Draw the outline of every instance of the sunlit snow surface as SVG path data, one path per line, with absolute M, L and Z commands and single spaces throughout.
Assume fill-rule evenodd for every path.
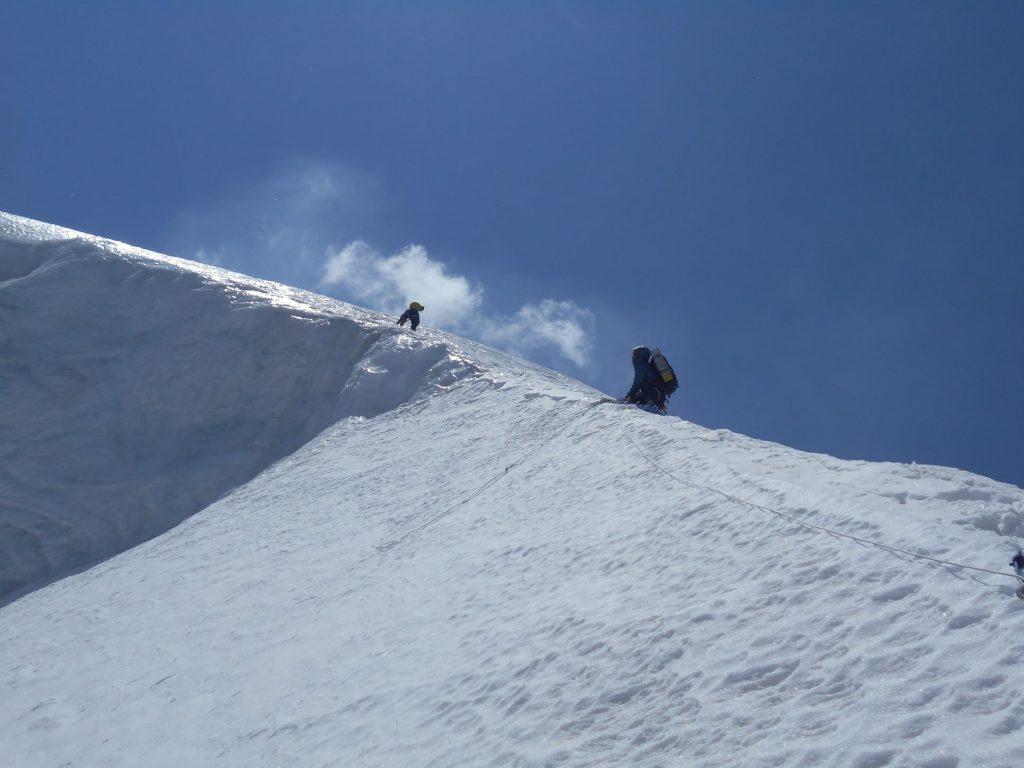
M 0 472 L 0 605 L 29 589 L 123 550 L 164 531 L 251 478 L 274 461 L 294 451 L 326 427 L 347 416 L 370 417 L 446 388 L 463 378 L 484 375 L 488 355 L 471 344 L 426 329 L 415 337 L 388 318 L 321 296 L 0 213 L 0 434 L 4 436 Z
M 0 608 L 0 735 L 5 765 L 20 766 L 924 766 L 1016 766 L 1024 739 L 1024 608 L 1007 577 L 946 569 L 817 532 L 723 497 L 718 491 L 841 532 L 953 561 L 1005 571 L 1017 536 L 1024 534 L 1024 491 L 946 468 L 840 461 L 607 403 L 581 384 L 428 328 L 414 335 L 387 317 L 298 291 L 6 216 L 0 253 L 4 406 L 0 511 L 5 532 L 21 526 L 23 546 L 59 553 L 73 536 L 99 542 L 125 530 L 114 552 L 157 532 L 129 530 L 152 517 L 168 532 Z M 31 559 L 10 536 L 4 535 L 4 557 Z M 647 462 L 630 440 L 684 484 Z M 673 408 L 685 413 L 685 387 Z

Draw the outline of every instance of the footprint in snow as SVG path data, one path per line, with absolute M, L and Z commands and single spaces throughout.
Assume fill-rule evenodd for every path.
M 740 692 L 750 692 L 778 685 L 786 680 L 799 665 L 799 661 L 794 660 L 789 662 L 752 667 L 726 676 L 723 682 L 723 687 L 731 687 Z
M 915 584 L 901 586 L 875 594 L 872 599 L 877 602 L 892 602 L 901 600 L 919 591 L 920 586 Z
M 983 621 L 989 618 L 990 614 L 985 611 L 979 611 L 977 612 L 965 612 L 953 617 L 947 624 L 949 629 L 962 629 L 973 625 Z

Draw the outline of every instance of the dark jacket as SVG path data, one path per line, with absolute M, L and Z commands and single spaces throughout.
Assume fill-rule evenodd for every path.
M 633 360 L 634 372 L 634 380 L 624 399 L 628 402 L 650 403 L 660 406 L 665 402 L 665 393 L 660 385 L 660 377 L 651 362 L 651 350 L 645 347 L 640 347 L 634 350 Z
M 404 325 L 405 321 L 410 321 L 412 330 L 415 331 L 420 323 L 419 311 L 409 308 L 401 316 L 398 322 L 399 325 Z

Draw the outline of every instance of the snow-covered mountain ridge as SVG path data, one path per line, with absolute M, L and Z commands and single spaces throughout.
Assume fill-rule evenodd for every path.
M 481 375 L 482 368 L 469 363 L 461 342 L 430 330 L 414 338 L 391 325 L 390 319 L 326 297 L 0 213 L 0 333 L 4 402 L 0 422 L 5 439 L 6 502 L 0 513 L 7 534 L 0 544 L 0 600 L 123 550 L 168 529 L 346 416 L 370 417 L 449 386 L 462 377 Z
M 385 317 L 314 295 L 6 216 L 0 219 L 0 303 L 4 367 L 2 511 L 5 534 L 2 552 L 15 563 L 68 561 L 47 548 L 111 532 L 123 554 L 18 599 L 0 610 L 0 736 L 12 765 L 663 766 L 1010 766 L 1024 730 L 1021 609 L 1010 578 L 938 567 L 794 525 L 738 498 L 838 531 L 952 561 L 1002 569 L 1024 527 L 1024 491 L 953 469 L 841 461 L 596 401 L 600 395 L 569 379 L 436 331 L 410 334 Z

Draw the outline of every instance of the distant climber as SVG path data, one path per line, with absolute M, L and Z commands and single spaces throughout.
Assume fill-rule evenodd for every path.
M 678 388 L 678 381 L 673 370 L 658 348 L 653 350 L 639 345 L 632 350 L 632 363 L 634 371 L 634 379 L 631 387 L 621 402 L 633 404 L 646 410 L 667 414 L 667 398 Z
M 1011 559 L 1010 565 L 1014 567 L 1015 572 L 1019 575 L 1024 575 L 1024 551 L 1018 550 L 1017 554 Z
M 404 327 L 405 322 L 409 321 L 411 325 L 411 330 L 415 331 L 420 323 L 419 312 L 424 311 L 424 306 L 415 301 L 410 304 L 408 309 L 402 314 L 397 324 Z

